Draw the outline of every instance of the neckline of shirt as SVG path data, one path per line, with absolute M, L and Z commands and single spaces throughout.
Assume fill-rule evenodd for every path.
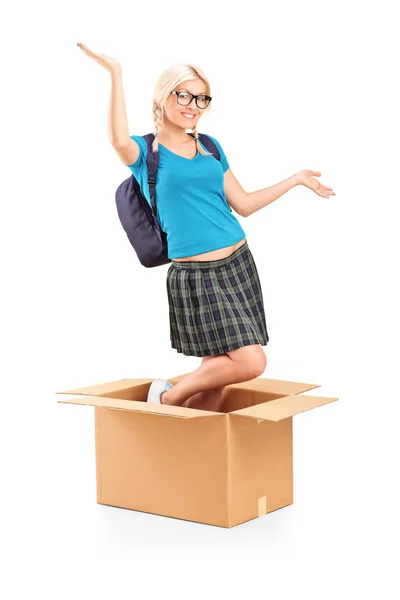
M 200 154 L 198 150 L 196 151 L 196 155 L 192 158 L 188 158 L 178 154 L 170 150 L 165 146 L 159 142 L 159 146 L 163 148 L 175 156 L 191 162 L 192 161 L 196 159 L 199 154 Z

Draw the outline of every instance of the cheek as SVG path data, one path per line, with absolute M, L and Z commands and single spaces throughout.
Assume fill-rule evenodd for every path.
M 173 96 L 171 96 L 168 100 L 166 104 L 166 111 L 168 116 L 171 117 L 179 115 L 182 107 L 180 107 Z

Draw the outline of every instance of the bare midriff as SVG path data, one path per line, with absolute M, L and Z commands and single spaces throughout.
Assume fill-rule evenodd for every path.
M 181 262 L 188 261 L 209 261 L 222 259 L 228 257 L 240 247 L 246 243 L 246 237 L 234 245 L 222 248 L 212 251 L 188 257 L 180 258 L 175 258 L 172 260 Z

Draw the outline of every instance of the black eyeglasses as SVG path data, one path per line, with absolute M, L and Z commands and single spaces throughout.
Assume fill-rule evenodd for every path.
M 199 95 L 194 95 L 188 92 L 184 91 L 172 91 L 171 94 L 175 94 L 177 99 L 178 104 L 184 106 L 188 106 L 192 101 L 194 97 L 196 102 L 197 107 L 201 109 L 205 109 L 209 104 L 212 99 L 211 97 L 203 94 Z

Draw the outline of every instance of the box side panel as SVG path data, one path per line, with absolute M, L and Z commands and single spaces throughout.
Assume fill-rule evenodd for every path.
M 229 419 L 230 493 L 230 511 L 231 525 L 235 525 L 257 517 L 293 503 L 293 461 L 292 438 L 292 417 L 278 422 L 258 421 L 237 415 L 230 415 Z
M 229 527 L 228 516 L 227 452 L 225 420 L 229 417 L 223 415 L 211 416 L 205 419 L 179 419 L 151 414 L 117 411 L 104 408 L 96 408 L 96 445 L 97 499 L 99 503 L 225 527 Z
M 228 413 L 248 408 L 256 405 L 274 400 L 281 396 L 278 395 L 259 390 L 242 389 L 232 386 L 224 388 L 222 395 L 222 399 L 221 412 Z

